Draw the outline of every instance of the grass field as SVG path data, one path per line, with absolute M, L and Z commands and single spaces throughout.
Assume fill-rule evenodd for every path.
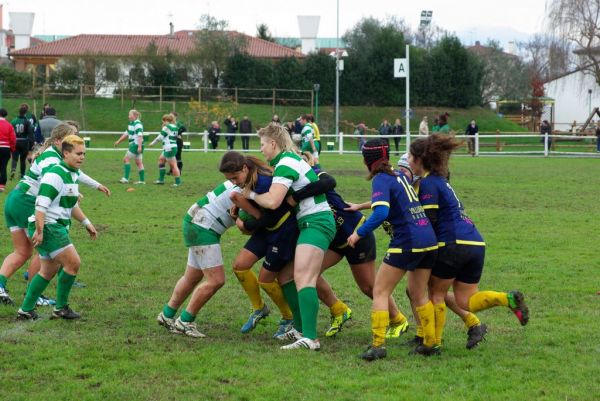
M 79 322 L 50 321 L 48 308 L 39 308 L 41 319 L 34 322 L 15 322 L 16 307 L 0 306 L 0 393 L 3 400 L 350 400 L 592 400 L 600 398 L 598 328 L 600 296 L 598 245 L 600 213 L 598 206 L 599 183 L 597 160 L 586 159 L 496 158 L 454 158 L 451 163 L 452 183 L 488 243 L 486 266 L 481 284 L 482 289 L 508 290 L 519 287 L 526 295 L 532 315 L 529 325 L 523 328 L 506 308 L 483 311 L 478 315 L 490 328 L 487 341 L 472 351 L 465 350 L 466 333 L 461 320 L 449 314 L 442 357 L 410 357 L 402 339 L 388 343 L 388 359 L 369 364 L 355 357 L 370 341 L 369 301 L 355 286 L 345 262 L 325 273 L 338 295 L 354 309 L 354 318 L 335 339 L 322 339 L 322 352 L 282 352 L 271 338 L 279 318 L 275 312 L 250 335 L 239 334 L 251 307 L 229 266 L 246 239 L 232 229 L 222 239 L 228 282 L 198 315 L 198 326 L 209 338 L 197 340 L 173 335 L 157 325 L 155 319 L 185 266 L 187 253 L 182 241 L 181 220 L 187 208 L 224 178 L 215 170 L 220 154 L 185 153 L 184 184 L 181 188 L 148 185 L 129 193 L 117 180 L 122 176 L 121 152 L 89 151 L 83 170 L 114 190 L 111 199 L 84 187 L 82 208 L 100 231 L 97 242 L 89 241 L 80 225 L 73 226 L 72 237 L 83 260 L 79 279 L 87 285 L 71 292 L 71 305 L 84 316 Z M 322 165 L 338 179 L 338 191 L 349 201 L 367 200 L 371 191 L 359 156 L 322 155 Z M 7 283 L 12 294 L 20 304 L 25 287 L 20 271 Z M 155 179 L 157 152 L 146 155 L 147 182 Z M 1 258 L 11 250 L 9 236 L 2 220 L 0 248 Z M 403 311 L 409 311 L 402 281 L 394 294 Z M 322 307 L 319 318 L 319 332 L 328 328 L 329 311 Z M 388 242 L 378 229 L 378 261 Z M 55 285 L 53 281 L 46 293 L 54 296 Z M 0 208 L 7 194 L 0 195 Z M 405 338 L 414 334 L 412 326 Z

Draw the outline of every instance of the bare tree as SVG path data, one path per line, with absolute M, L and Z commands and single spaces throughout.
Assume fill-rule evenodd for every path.
M 201 71 L 201 82 L 211 86 L 218 87 L 220 78 L 229 57 L 237 53 L 245 51 L 247 44 L 246 40 L 244 36 L 235 32 L 226 30 L 228 26 L 228 22 L 224 20 L 219 20 L 209 15 L 202 15 L 196 36 L 196 48 L 191 58 L 199 64 Z
M 573 45 L 573 53 L 577 56 L 574 61 L 577 68 L 581 70 L 585 73 L 593 76 L 600 86 L 600 0 L 549 0 L 547 3 L 547 15 L 551 32 L 556 35 L 556 37 Z

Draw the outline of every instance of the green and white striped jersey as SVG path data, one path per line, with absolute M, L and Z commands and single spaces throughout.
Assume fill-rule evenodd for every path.
M 61 152 L 53 145 L 42 152 L 32 163 L 29 169 L 25 175 L 20 181 L 18 185 L 20 189 L 28 195 L 36 197 L 39 191 L 41 178 L 52 166 L 59 164 L 62 160 Z M 101 184 L 82 172 L 80 172 L 80 182 L 93 188 L 97 189 Z
M 138 152 L 138 138 L 143 141 L 143 126 L 140 120 L 136 119 L 136 120 L 129 122 L 127 130 L 128 138 L 129 145 L 128 150 L 136 155 Z M 143 151 L 143 143 L 142 145 L 142 153 Z
M 295 192 L 303 188 L 310 183 L 320 180 L 314 170 L 303 160 L 297 154 L 290 152 L 282 152 L 269 163 L 274 167 L 273 178 L 272 184 L 281 184 Z M 315 196 L 307 198 L 303 200 L 298 204 L 296 217 L 299 219 L 306 216 L 321 212 L 330 211 L 325 194 Z
M 59 164 L 52 167 L 43 175 L 38 195 L 36 199 L 35 206 L 36 211 L 41 211 L 45 213 L 45 224 L 58 224 L 69 227 L 72 210 L 77 204 L 79 195 L 78 180 L 80 174 L 78 170 L 70 167 L 62 161 Z M 30 221 L 35 221 L 35 215 L 30 217 Z
M 229 211 L 233 205 L 229 195 L 233 192 L 241 192 L 241 189 L 229 181 L 225 181 L 194 204 L 188 211 L 184 219 L 185 220 L 206 229 L 211 230 L 221 235 L 229 228 L 236 224 L 230 215 Z
M 174 149 L 177 149 L 177 145 L 176 141 L 178 133 L 178 127 L 174 124 L 166 124 L 162 129 L 159 135 L 153 143 L 159 140 L 163 142 L 163 150 L 168 152 Z

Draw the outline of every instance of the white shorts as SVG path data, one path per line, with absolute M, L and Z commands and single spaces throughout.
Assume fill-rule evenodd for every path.
M 40 259 L 49 260 L 53 260 L 60 254 L 66 250 L 67 248 L 75 246 L 73 244 L 69 244 L 66 246 L 51 252 L 48 256 L 44 256 L 40 255 Z
M 189 248 L 187 265 L 196 269 L 202 270 L 220 266 L 223 266 L 223 261 L 220 244 L 212 244 L 214 245 L 193 246 Z
M 140 160 L 140 162 L 143 158 L 143 154 L 135 154 L 128 150 L 126 154 L 126 157 L 131 160 L 131 159 Z

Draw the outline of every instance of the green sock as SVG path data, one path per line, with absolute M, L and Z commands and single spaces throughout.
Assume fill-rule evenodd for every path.
M 0 274 L 0 288 L 5 288 L 8 278 L 5 276 Z
M 72 287 L 76 277 L 75 275 L 72 275 L 63 270 L 58 274 L 57 286 L 57 290 L 56 301 L 55 309 L 61 309 L 68 304 L 68 298 Z
M 40 296 L 47 287 L 50 281 L 45 279 L 37 273 L 29 284 L 26 295 L 21 307 L 22 310 L 27 312 L 35 309 L 36 302 Z
M 166 173 L 166 169 L 165 167 L 161 167 L 160 169 L 159 167 L 159 181 L 163 182 Z
M 317 338 L 317 319 L 319 308 L 319 301 L 316 289 L 315 287 L 305 287 L 298 292 L 299 305 L 302 318 L 303 330 L 303 336 L 313 340 Z
M 282 286 L 283 294 L 292 312 L 293 317 L 294 321 L 294 328 L 300 332 L 302 332 L 303 324 L 299 306 L 299 302 L 297 289 L 294 281 L 292 280 Z
M 171 308 L 168 304 L 165 304 L 163 308 L 163 315 L 168 318 L 173 318 L 175 315 L 177 311 L 177 309 L 175 309 Z
M 180 177 L 175 177 L 175 180 L 176 184 L 179 184 L 177 185 L 181 184 L 181 180 Z
M 128 180 L 130 176 L 131 166 L 130 164 L 125 164 L 124 167 L 124 178 Z
M 181 321 L 186 322 L 191 322 L 195 321 L 196 317 L 196 316 L 191 314 L 186 310 L 185 310 L 181 313 L 180 317 Z
M 145 169 L 144 171 L 143 169 L 138 171 L 139 175 L 139 178 L 141 182 L 145 182 Z

